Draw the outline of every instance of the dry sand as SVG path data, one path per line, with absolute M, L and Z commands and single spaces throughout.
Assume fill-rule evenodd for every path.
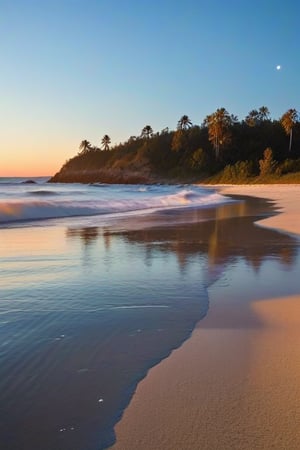
M 207 317 L 198 324 L 190 339 L 158 365 L 151 369 L 146 378 L 140 383 L 130 404 L 116 428 L 117 442 L 112 448 L 116 450 L 250 450 L 258 449 L 300 450 L 300 284 L 299 295 L 286 298 L 260 300 L 240 307 L 235 313 L 232 327 L 232 311 L 223 307 L 211 297 L 211 306 Z M 273 199 L 280 209 L 281 214 L 261 221 L 262 225 L 300 235 L 300 185 L 244 186 L 222 187 L 222 193 L 250 195 Z

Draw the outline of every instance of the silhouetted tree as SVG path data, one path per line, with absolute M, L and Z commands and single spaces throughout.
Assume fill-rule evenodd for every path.
M 236 115 L 232 114 L 230 115 L 231 121 L 232 124 L 236 124 L 239 123 L 238 118 Z
M 258 117 L 259 121 L 269 120 L 270 118 L 270 114 L 269 110 L 266 106 L 262 106 L 261 108 L 260 106 L 258 113 Z
M 84 140 L 80 143 L 79 147 L 80 151 L 81 149 L 83 153 L 88 151 L 91 147 L 91 143 L 89 142 L 90 141 Z
M 106 134 L 107 135 L 104 135 L 101 141 L 101 144 L 104 151 L 108 151 L 109 149 L 109 148 L 111 141 L 110 137 Z
M 143 137 L 144 139 L 144 137 L 148 139 L 153 136 L 153 130 L 151 126 L 150 125 L 146 125 L 142 130 L 141 137 Z
M 177 124 L 177 130 L 186 130 L 192 126 L 192 123 L 187 115 L 183 115 L 180 119 Z
M 251 127 L 253 127 L 258 124 L 259 118 L 259 112 L 256 110 L 251 110 L 248 114 L 245 119 L 246 124 Z
M 258 111 L 255 109 L 250 111 L 246 117 L 245 120 L 248 126 L 253 127 L 260 124 L 262 122 L 270 119 L 270 114 L 269 109 L 265 106 L 261 106 Z

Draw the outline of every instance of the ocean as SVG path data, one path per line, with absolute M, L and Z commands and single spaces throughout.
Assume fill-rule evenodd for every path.
M 223 197 L 215 189 L 189 185 L 115 185 L 47 184 L 47 178 L 32 179 L 35 183 L 19 178 L 1 178 L 0 183 L 0 379 L 0 432 L 1 448 L 9 450 L 101 450 L 110 447 L 114 441 L 114 426 L 131 399 L 137 385 L 150 368 L 167 356 L 190 336 L 195 326 L 209 312 L 209 290 L 211 285 L 230 286 L 234 276 L 243 293 L 242 302 L 250 298 L 250 291 L 256 296 L 298 292 L 299 254 L 299 241 L 291 236 L 258 227 L 253 222 L 266 214 L 274 214 L 273 206 L 262 200 Z M 236 288 L 231 297 L 240 299 L 240 291 Z M 285 284 L 282 280 L 282 266 L 285 271 Z
M 48 178 L 41 177 L 36 179 L 16 178 L 0 178 L 0 226 L 27 226 L 29 222 L 50 219 L 97 216 L 96 221 L 100 223 L 106 220 L 124 215 L 143 214 L 163 210 L 187 207 L 201 207 L 229 201 L 213 189 L 206 189 L 195 186 L 161 185 L 118 185 L 96 184 L 83 185 L 78 183 L 70 184 L 60 184 L 47 183 Z M 89 222 L 94 223 L 95 217 Z M 90 221 L 85 219 L 85 224 Z

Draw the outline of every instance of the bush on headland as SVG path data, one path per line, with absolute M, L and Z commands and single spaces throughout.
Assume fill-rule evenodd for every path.
M 112 183 L 196 182 L 209 183 L 280 183 L 300 183 L 300 127 L 299 116 L 296 110 L 290 109 L 278 120 L 271 120 L 267 107 L 262 107 L 258 110 L 252 110 L 244 120 L 240 121 L 223 108 L 207 116 L 201 125 L 193 125 L 188 116 L 182 116 L 178 122 L 176 130 L 165 129 L 155 133 L 150 125 L 146 125 L 139 136 L 131 136 L 126 142 L 110 147 L 110 137 L 105 134 L 101 141 L 102 149 L 92 145 L 86 139 L 81 142 L 78 154 L 66 162 L 58 173 L 49 181 L 54 182 L 76 182 L 89 183 L 93 182 Z

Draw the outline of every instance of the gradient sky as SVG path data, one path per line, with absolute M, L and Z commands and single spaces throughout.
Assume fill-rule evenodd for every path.
M 86 139 L 99 146 L 103 134 L 108 134 L 114 144 L 123 141 L 132 135 L 138 135 L 145 125 L 150 124 L 156 132 L 166 127 L 174 129 L 182 114 L 188 114 L 193 123 L 200 124 L 206 115 L 221 107 L 243 119 L 250 110 L 265 105 L 270 109 L 272 118 L 278 118 L 290 107 L 300 110 L 300 27 L 300 0 L 208 0 L 152 0 L 0 0 L 1 97 L 0 118 L 0 176 L 16 176 L 53 175 L 65 161 L 76 154 L 81 140 Z M 283 68 L 275 70 L 279 63 Z

